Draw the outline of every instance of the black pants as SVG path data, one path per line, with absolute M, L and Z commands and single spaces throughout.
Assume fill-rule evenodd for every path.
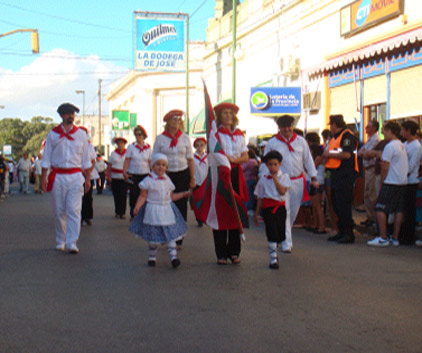
M 130 186 L 129 202 L 130 208 L 130 215 L 132 219 L 134 216 L 133 211 L 135 207 L 138 198 L 140 194 L 140 191 L 139 184 L 148 174 L 139 175 L 137 174 L 131 174 L 130 177 L 133 183 Z
M 99 173 L 100 178 L 96 180 L 96 184 L 97 194 L 102 194 L 103 188 L 104 190 L 105 180 L 105 172 L 100 172 L 102 173 Z
M 88 192 L 84 194 L 82 198 L 81 219 L 84 220 L 89 220 L 93 219 L 93 199 L 92 195 L 93 191 L 93 186 L 94 184 L 92 179 L 91 182 L 91 186 Z
M 404 212 L 403 210 L 404 217 L 402 225 L 400 231 L 399 236 L 399 240 L 401 244 L 412 245 L 415 241 L 416 214 L 416 195 L 418 188 L 418 184 L 407 184 L 405 191 L 405 197 Z
M 125 180 L 121 179 L 112 179 L 111 187 L 113 195 L 115 207 L 115 214 L 121 216 L 126 214 L 127 190 L 127 184 Z
M 265 231 L 268 241 L 271 242 L 282 243 L 285 239 L 286 210 L 285 206 L 280 206 L 273 215 L 273 207 L 266 208 L 262 209 L 265 227 Z
M 241 247 L 240 233 L 237 229 L 235 230 L 213 230 L 215 249 L 216 255 L 218 259 L 225 259 L 240 255 Z
M 338 225 L 339 234 L 346 235 L 353 235 L 353 231 L 354 223 L 352 215 L 352 206 L 354 195 L 354 179 L 341 182 L 336 181 L 331 183 L 331 194 L 333 207 L 336 214 L 338 218 L 337 227 Z
M 167 174 L 175 186 L 174 193 L 188 191 L 190 187 L 190 177 L 189 168 L 179 172 L 168 172 Z M 188 198 L 183 198 L 175 202 L 175 203 L 185 221 L 187 221 L 188 202 Z M 179 246 L 183 243 L 183 239 L 176 242 Z

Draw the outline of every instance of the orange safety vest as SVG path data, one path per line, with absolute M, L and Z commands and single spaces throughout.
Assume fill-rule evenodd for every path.
M 334 150 L 340 148 L 343 135 L 347 132 L 348 132 L 353 135 L 352 131 L 348 129 L 344 129 L 342 133 L 336 138 L 332 137 L 329 142 L 328 150 L 329 152 Z M 340 167 L 341 163 L 342 160 L 334 158 L 329 158 L 325 165 L 327 169 L 336 169 Z M 354 154 L 355 164 L 355 172 L 359 172 L 357 157 L 357 154 L 355 150 Z

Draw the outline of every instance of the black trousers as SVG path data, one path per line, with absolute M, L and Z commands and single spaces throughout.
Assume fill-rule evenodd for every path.
M 99 173 L 100 178 L 96 180 L 96 184 L 97 194 L 102 194 L 103 188 L 104 190 L 105 180 L 105 172 L 100 172 L 102 173 Z
M 346 235 L 353 235 L 353 231 L 354 223 L 352 215 L 352 206 L 354 195 L 354 179 L 341 182 L 336 181 L 331 183 L 331 194 L 333 207 L 336 214 L 338 218 L 337 227 L 338 225 L 339 234 Z
M 132 219 L 134 216 L 133 211 L 135 207 L 138 198 L 140 194 L 140 192 L 139 183 L 149 174 L 138 175 L 140 174 L 130 174 L 130 179 L 131 179 L 133 183 L 131 184 L 130 185 L 129 204 L 130 208 L 130 215 Z
M 265 227 L 265 231 L 268 241 L 271 242 L 282 243 L 285 239 L 286 210 L 285 206 L 280 206 L 273 215 L 273 207 L 266 208 L 262 209 Z
M 418 188 L 418 184 L 408 184 L 406 186 L 405 193 L 404 216 L 403 222 L 400 231 L 399 236 L 399 240 L 401 244 L 412 245 L 415 241 L 416 214 L 416 195 Z
M 111 186 L 112 191 L 114 200 L 115 208 L 115 214 L 120 216 L 126 214 L 127 191 L 127 184 L 125 180 L 121 179 L 112 179 Z
M 216 255 L 218 259 L 225 259 L 230 258 L 233 256 L 240 256 L 241 246 L 240 232 L 236 229 L 237 230 L 213 230 L 215 249 Z
M 189 168 L 179 172 L 167 172 L 167 174 L 175 186 L 174 193 L 188 191 L 190 187 L 190 177 Z M 188 202 L 188 198 L 183 198 L 175 202 L 175 203 L 185 221 L 187 221 Z M 183 243 L 183 239 L 176 242 L 179 246 Z
M 94 184 L 92 179 L 91 182 L 91 186 L 88 192 L 84 194 L 82 198 L 81 219 L 84 220 L 89 220 L 93 219 L 93 198 L 92 196 L 93 192 L 93 188 Z

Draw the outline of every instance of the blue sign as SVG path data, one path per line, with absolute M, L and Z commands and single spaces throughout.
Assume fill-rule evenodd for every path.
M 186 69 L 185 56 L 185 19 L 169 18 L 152 18 L 150 14 L 148 18 L 137 16 L 135 20 L 136 32 L 135 69 L 155 71 L 183 71 Z
M 301 111 L 301 87 L 255 87 L 251 89 L 251 93 L 250 102 L 251 114 L 260 115 L 268 115 L 266 116 L 285 114 L 300 115 Z

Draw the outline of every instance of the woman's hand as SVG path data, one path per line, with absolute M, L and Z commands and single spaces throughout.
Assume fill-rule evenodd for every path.
M 194 189 L 196 186 L 196 182 L 194 177 L 191 177 L 190 180 L 190 189 Z

